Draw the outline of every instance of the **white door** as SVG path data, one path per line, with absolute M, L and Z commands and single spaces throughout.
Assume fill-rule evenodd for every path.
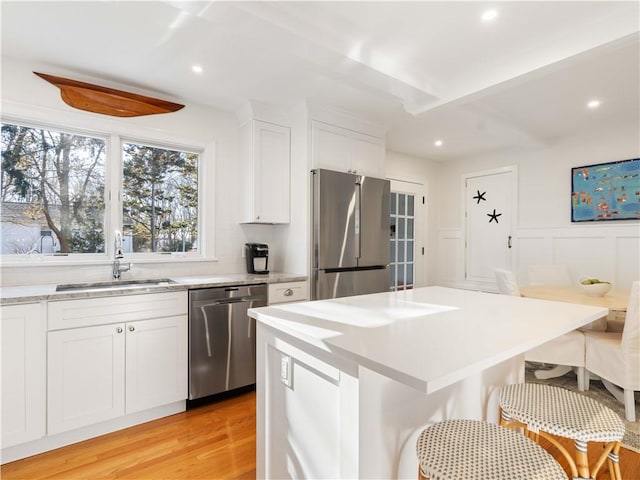
M 187 351 L 187 316 L 184 315 L 126 323 L 126 410 L 127 414 L 186 399 L 187 391 L 188 356 Z
M 125 363 L 125 343 L 124 324 L 112 324 L 108 325 L 80 328 L 48 332 L 48 434 L 54 434 L 118 417 L 124 414 Z
M 467 175 L 465 179 L 465 224 L 466 228 L 465 247 L 465 280 L 474 282 L 495 284 L 494 268 L 511 269 L 512 235 L 512 229 L 515 224 L 514 217 L 514 202 L 516 198 L 515 185 L 517 175 L 514 167 Z
M 403 290 L 426 285 L 425 225 L 427 221 L 426 214 L 426 191 L 424 185 L 396 180 L 391 180 L 390 211 L 391 236 L 390 247 L 390 291 Z

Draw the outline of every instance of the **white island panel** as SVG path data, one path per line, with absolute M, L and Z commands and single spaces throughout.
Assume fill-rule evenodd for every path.
M 427 287 L 403 292 L 394 292 L 255 309 L 249 313 L 258 320 L 258 478 L 415 478 L 415 435 L 425 426 L 446 418 L 473 418 L 497 421 L 496 391 L 502 385 L 523 381 L 523 352 L 607 314 L 606 309 L 438 287 Z M 283 384 L 282 355 L 290 355 L 294 366 L 291 386 Z M 328 461 L 335 469 L 327 470 L 315 467 Z M 309 437 L 302 441 L 303 431 Z

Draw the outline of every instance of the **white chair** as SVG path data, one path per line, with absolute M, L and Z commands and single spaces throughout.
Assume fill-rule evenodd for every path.
M 635 281 L 632 285 L 623 329 L 622 333 L 614 332 L 586 332 L 586 369 L 601 378 L 605 387 L 625 406 L 625 416 L 628 421 L 636 422 L 634 391 L 640 391 L 640 307 L 639 302 L 640 281 Z
M 494 272 L 499 293 L 504 295 L 521 296 L 521 293 L 514 275 L 511 271 L 503 269 L 496 268 Z
M 534 375 L 539 379 L 548 379 L 563 375 L 576 368 L 578 388 L 582 392 L 585 388 L 585 336 L 582 331 L 574 330 L 530 350 L 525 353 L 525 361 L 557 365 L 550 370 L 535 370 Z M 512 271 L 501 269 L 495 269 L 496 281 L 500 294 L 520 296 L 520 291 Z
M 569 270 L 566 265 L 530 265 L 528 268 L 528 281 L 530 286 L 539 285 L 553 285 L 572 286 L 573 284 Z

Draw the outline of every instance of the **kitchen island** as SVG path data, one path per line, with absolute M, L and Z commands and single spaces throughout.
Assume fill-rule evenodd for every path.
M 415 438 L 424 426 L 449 418 L 473 418 L 497 422 L 496 390 L 502 385 L 524 381 L 524 352 L 551 339 L 599 318 L 608 312 L 603 308 L 438 287 L 427 288 L 253 309 L 248 313 L 257 319 L 257 478 L 416 478 L 416 464 L 414 450 Z

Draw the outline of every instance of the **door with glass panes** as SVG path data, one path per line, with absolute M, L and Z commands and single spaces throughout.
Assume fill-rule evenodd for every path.
M 390 223 L 391 227 L 390 242 L 390 291 L 404 290 L 425 285 L 424 244 L 423 230 L 426 220 L 425 190 L 422 184 L 392 180 L 391 184 L 390 205 Z

